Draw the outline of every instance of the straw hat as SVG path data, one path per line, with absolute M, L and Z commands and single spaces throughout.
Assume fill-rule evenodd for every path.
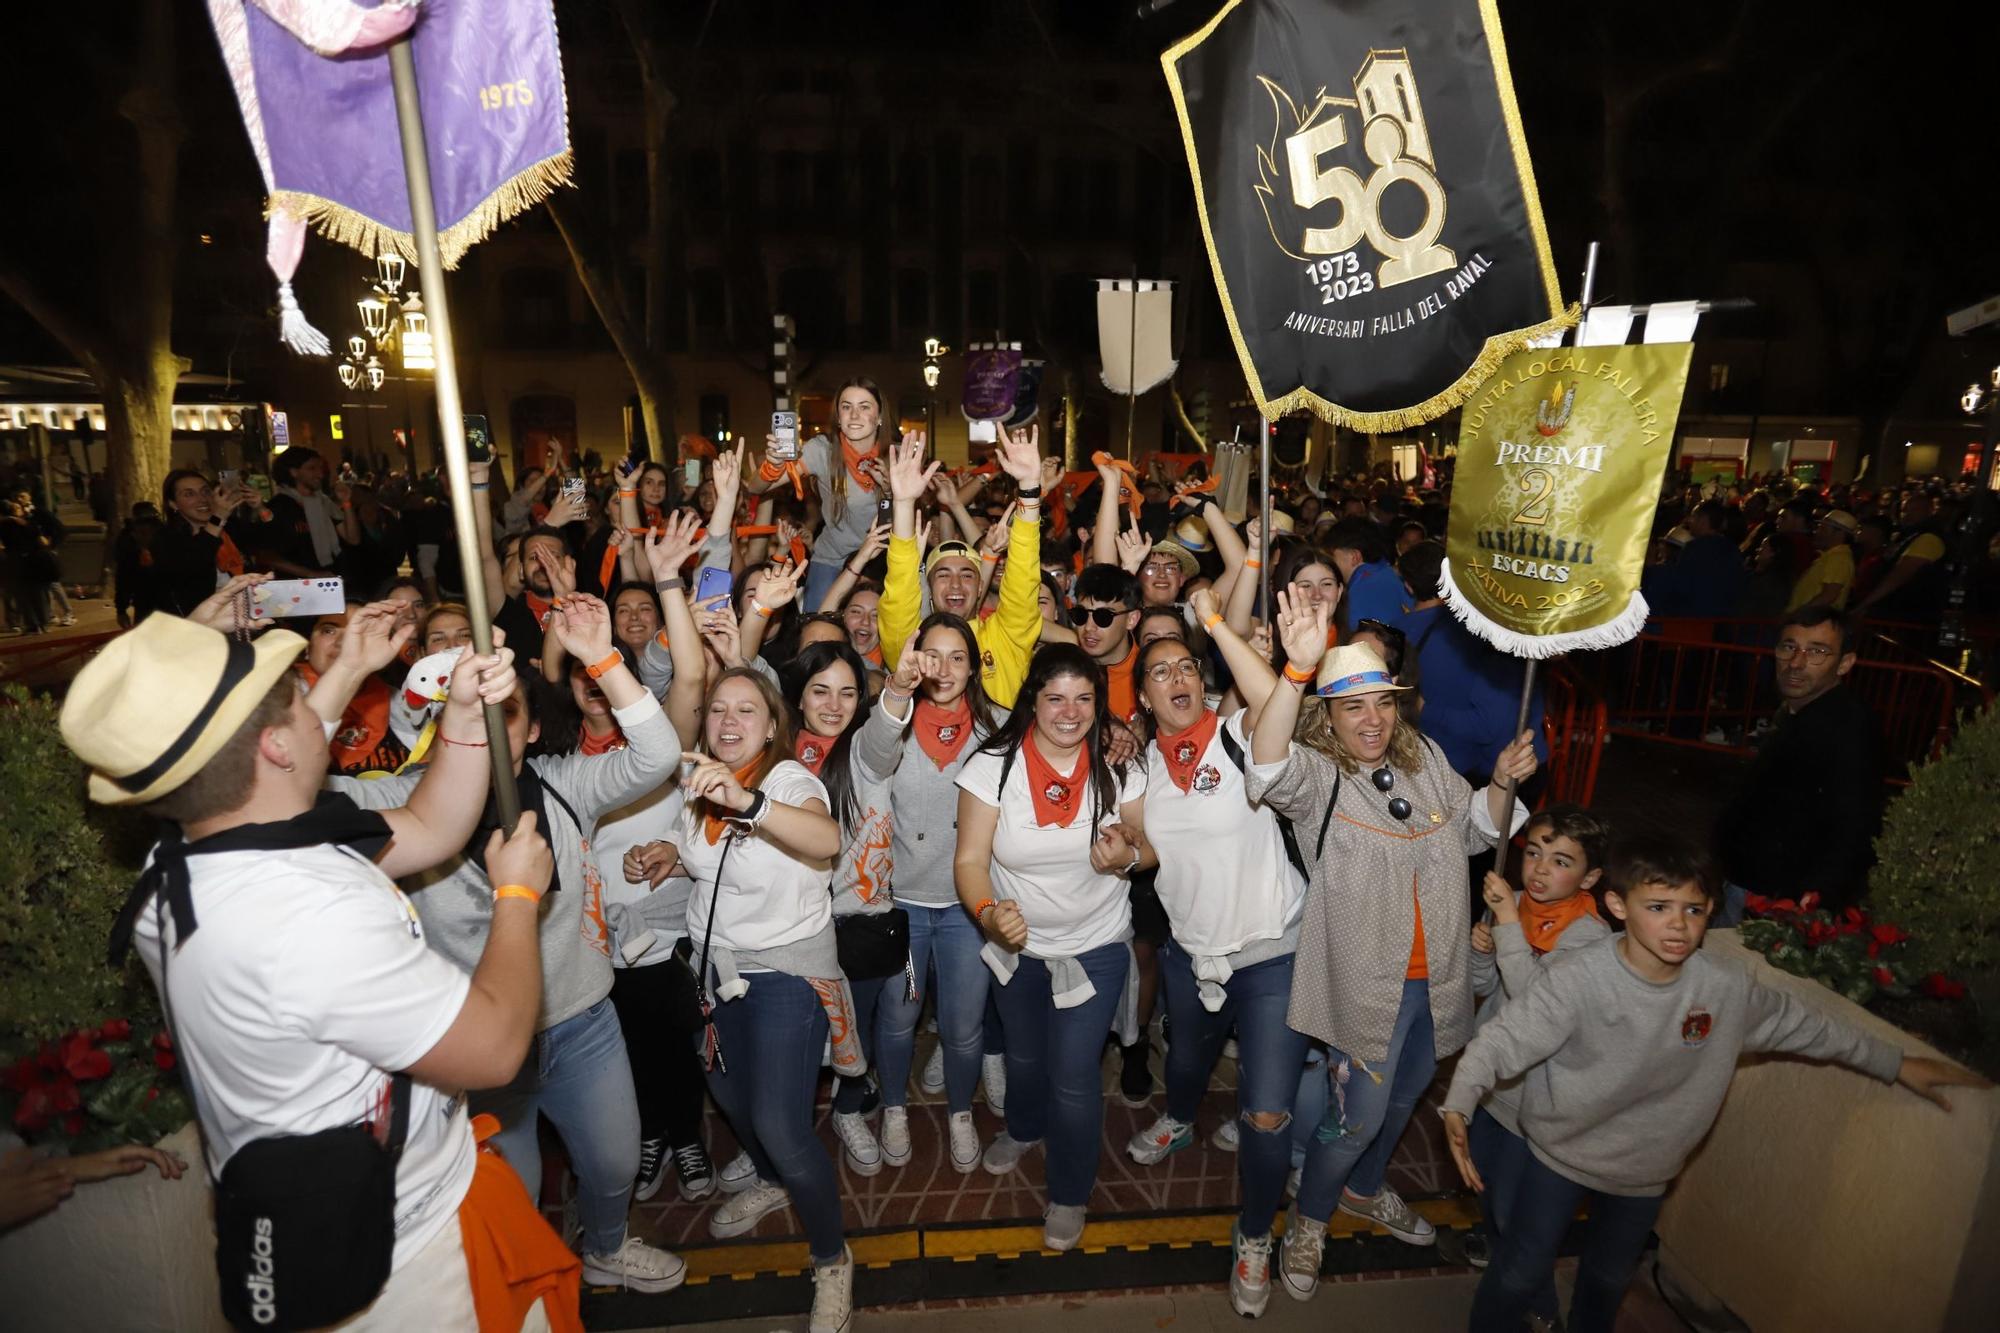
M 59 719 L 64 742 L 90 769 L 89 796 L 100 803 L 117 805 L 146 803 L 171 792 L 197 773 L 238 730 L 307 645 L 304 638 L 287 630 L 274 630 L 247 644 L 189 620 L 160 612 L 110 642 L 73 680 Z
M 1290 535 L 1294 533 L 1296 524 L 1293 515 L 1285 510 L 1273 508 L 1271 520 L 1271 530 L 1273 535 Z
M 1173 529 L 1172 542 L 1187 552 L 1204 552 L 1212 548 L 1212 540 L 1205 520 L 1198 516 L 1190 516 L 1179 522 Z
M 1829 512 L 1821 517 L 1819 522 L 1839 528 L 1850 536 L 1857 535 L 1860 525 L 1856 516 L 1849 511 L 1836 509 Z
M 1359 644 L 1344 644 L 1329 649 L 1323 658 L 1317 672 L 1315 692 L 1322 698 L 1333 699 L 1363 694 L 1404 691 L 1411 687 L 1396 684 L 1380 656 L 1367 646 Z

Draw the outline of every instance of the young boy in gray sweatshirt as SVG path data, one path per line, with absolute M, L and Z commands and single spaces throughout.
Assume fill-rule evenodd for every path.
M 1568 1327 L 1572 1333 L 1608 1333 L 1659 1210 L 1665 1190 L 1715 1120 L 1742 1052 L 1781 1052 L 1838 1063 L 1905 1086 L 1949 1109 L 1939 1086 L 1981 1086 L 1984 1080 L 1942 1061 L 1904 1056 L 1897 1047 L 1832 1020 L 1752 978 L 1745 968 L 1711 960 L 1698 952 L 1714 903 L 1713 869 L 1699 852 L 1671 838 L 1649 837 L 1628 842 L 1611 859 L 1604 902 L 1625 932 L 1548 959 L 1540 980 L 1480 1031 L 1462 1055 L 1442 1108 L 1447 1137 L 1460 1173 L 1475 1191 L 1485 1187 L 1470 1151 L 1467 1122 L 1484 1096 L 1503 1080 L 1525 1074 L 1519 1126 L 1532 1154 L 1517 1189 L 1503 1242 L 1478 1287 L 1468 1328 L 1474 1333 L 1515 1333 L 1554 1266 L 1559 1243 L 1585 1197 L 1590 1201 L 1590 1233 L 1579 1264 Z

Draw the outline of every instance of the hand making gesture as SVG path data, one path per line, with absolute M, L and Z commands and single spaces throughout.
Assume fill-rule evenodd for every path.
M 550 625 L 565 652 L 578 662 L 593 665 L 614 653 L 611 616 L 604 602 L 588 594 L 571 592 L 564 595 L 551 614 Z
M 1153 547 L 1152 541 L 1135 524 L 1117 535 L 1118 564 L 1125 572 L 1136 575 L 1143 566 Z
M 941 671 L 936 652 L 927 653 L 917 648 L 919 633 L 913 630 L 906 639 L 895 670 L 885 685 L 885 689 L 906 700 L 912 698 L 925 676 L 937 676 Z
M 693 767 L 682 783 L 688 799 L 707 799 L 711 804 L 733 811 L 741 812 L 748 809 L 752 802 L 752 797 L 728 766 L 720 761 L 697 752 L 690 752 L 687 757 L 694 761 Z
M 667 519 L 663 526 L 647 531 L 642 549 L 656 583 L 676 578 L 701 545 L 701 522 L 693 513 L 682 511 Z
M 1285 650 L 1288 662 L 1295 672 L 1316 672 L 1321 658 L 1326 654 L 1328 629 L 1328 606 L 1312 603 L 1298 584 L 1294 583 L 1277 593 L 1278 613 L 1276 620 L 1278 637 Z
M 1023 430 L 1011 431 L 1002 423 L 995 422 L 997 436 L 995 456 L 1002 469 L 1022 488 L 1032 489 L 1043 484 L 1042 461 L 1040 456 L 1038 426 L 1030 425 Z
M 788 559 L 769 566 L 751 599 L 753 612 L 760 606 L 766 611 L 774 613 L 793 603 L 797 597 L 808 565 L 801 563 L 793 563 Z
M 942 466 L 941 462 L 933 461 L 926 465 L 924 460 L 926 441 L 923 431 L 912 431 L 890 447 L 888 478 L 892 500 L 915 503 L 921 498 Z

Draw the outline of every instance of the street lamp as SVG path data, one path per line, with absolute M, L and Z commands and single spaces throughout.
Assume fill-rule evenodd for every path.
M 391 295 L 399 293 L 405 273 L 405 260 L 401 254 L 393 251 L 379 253 L 377 258 L 378 276 L 378 286 Z
M 413 294 L 403 308 L 403 327 L 402 342 L 403 364 L 405 370 L 435 370 L 435 361 L 432 340 L 428 330 L 427 315 L 422 309 L 420 298 Z
M 935 451 L 936 396 L 935 392 L 941 380 L 940 358 L 950 353 L 951 349 L 935 337 L 927 337 L 924 342 L 924 362 L 922 368 L 922 376 L 928 391 L 926 406 L 926 440 Z
M 387 303 L 378 297 L 371 295 L 358 301 L 357 305 L 363 327 L 369 335 L 375 338 L 378 342 L 382 340 L 389 326 Z
M 378 358 L 371 355 L 367 360 L 365 367 L 365 374 L 370 392 L 379 391 L 385 379 L 385 372 Z

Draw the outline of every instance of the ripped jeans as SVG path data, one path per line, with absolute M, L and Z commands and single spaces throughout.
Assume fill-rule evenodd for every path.
M 1403 1132 L 1418 1101 L 1436 1071 L 1435 1038 L 1426 979 L 1406 979 L 1386 1060 L 1369 1067 L 1335 1049 L 1328 1052 L 1328 1066 L 1332 1071 L 1332 1102 L 1307 1154 L 1298 1204 L 1302 1216 L 1324 1221 L 1331 1217 L 1338 1199 L 1365 1154 L 1384 1164 Z

